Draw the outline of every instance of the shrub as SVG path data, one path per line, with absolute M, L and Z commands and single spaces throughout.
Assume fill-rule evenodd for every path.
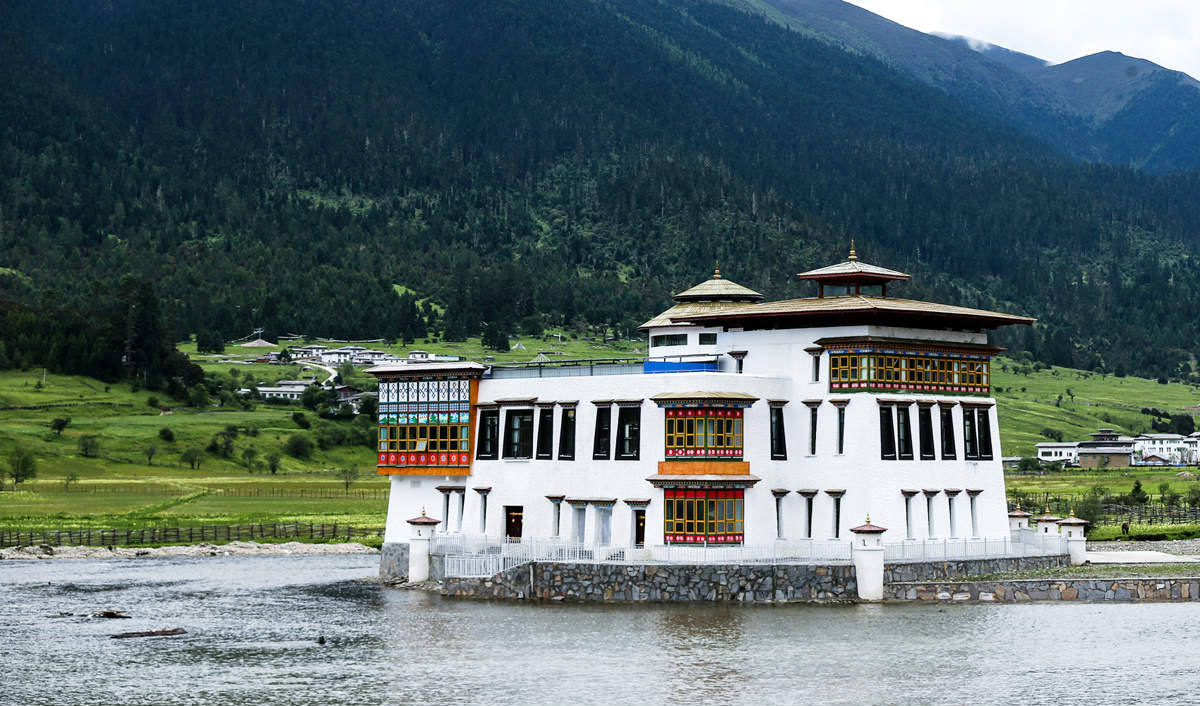
M 100 450 L 100 443 L 98 437 L 94 435 L 84 435 L 79 438 L 78 443 L 78 448 L 81 455 L 90 458 L 99 456 Z
M 306 429 L 310 428 L 311 424 L 307 419 L 305 414 L 302 412 L 293 412 L 292 419 L 301 429 Z
M 1044 437 L 1059 442 L 1063 441 L 1063 432 L 1060 430 L 1048 427 L 1046 427 L 1041 430 L 1040 434 Z
M 155 396 L 151 396 L 147 398 L 147 406 L 154 408 L 159 408 L 159 399 Z
M 173 442 L 175 438 L 174 432 L 168 427 L 164 427 L 159 430 L 158 434 L 159 438 L 168 443 Z
M 297 459 L 306 460 L 311 457 L 314 446 L 312 439 L 306 434 L 291 434 L 285 444 L 285 452 Z
M 71 420 L 70 418 L 54 418 L 51 423 L 51 429 L 55 434 L 60 435 L 65 428 L 70 424 Z

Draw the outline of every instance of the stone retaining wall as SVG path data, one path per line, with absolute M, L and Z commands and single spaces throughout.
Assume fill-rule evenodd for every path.
M 519 566 L 487 579 L 445 578 L 441 594 L 449 596 L 497 599 L 530 597 L 542 600 L 613 602 L 669 601 L 810 602 L 846 602 L 858 600 L 854 566 L 770 565 L 664 565 L 656 564 L 622 565 L 537 562 Z
M 405 543 L 394 543 L 386 542 L 381 546 L 379 576 L 383 581 L 399 583 L 407 580 L 409 560 L 409 545 Z
M 1200 601 L 1200 578 L 1183 577 L 1179 578 L 1067 579 L 1048 579 L 964 582 L 901 582 L 885 585 L 885 600 L 945 602 L 964 601 L 1002 602 L 1053 601 L 1095 601 L 1112 600 L 1135 601 Z
M 884 566 L 884 585 L 902 582 L 932 581 L 986 574 L 1003 573 L 1034 569 L 1054 568 L 1071 565 L 1069 555 L 1056 556 L 982 559 L 910 563 L 889 563 Z

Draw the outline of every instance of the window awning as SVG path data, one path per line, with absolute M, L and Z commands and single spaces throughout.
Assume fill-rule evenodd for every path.
M 673 407 L 712 407 L 745 408 L 753 405 L 760 398 L 744 393 L 732 392 L 688 391 L 686 392 L 669 392 L 653 395 L 650 399 L 660 407 L 666 408 Z
M 655 474 L 645 479 L 657 488 L 750 488 L 762 479 L 752 475 L 718 475 L 714 474 L 694 475 Z

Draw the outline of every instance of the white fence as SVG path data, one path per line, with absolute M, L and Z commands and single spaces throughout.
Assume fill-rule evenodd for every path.
M 897 563 L 946 560 L 981 559 L 1061 555 L 1068 552 L 1065 537 L 1055 534 L 1040 534 L 1030 532 L 1015 534 L 1011 538 L 991 539 L 909 540 L 884 543 L 884 562 Z
M 642 547 L 585 545 L 551 538 L 514 540 L 493 537 L 458 535 L 435 535 L 430 550 L 445 557 L 445 575 L 449 577 L 487 577 L 529 562 L 559 562 L 609 564 L 794 564 L 850 564 L 853 559 L 853 544 L 847 540 L 782 542 L 765 545 L 647 545 Z M 1066 540 L 1063 536 L 1028 532 L 1014 533 L 1012 537 L 996 539 L 909 540 L 884 544 L 884 560 L 889 563 L 1063 555 L 1067 553 Z
M 515 566 L 534 561 L 609 564 L 749 564 L 802 563 L 847 564 L 852 561 L 852 549 L 849 541 L 807 541 L 759 545 L 648 545 L 640 547 L 588 545 L 551 539 L 528 539 L 516 540 L 471 536 L 441 535 L 434 538 L 431 547 L 432 552 L 445 554 L 445 575 L 451 577 L 478 577 L 491 576 Z

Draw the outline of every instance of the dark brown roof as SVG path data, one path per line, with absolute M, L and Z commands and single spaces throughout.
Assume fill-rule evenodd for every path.
M 1036 319 L 1022 316 L 936 303 L 872 296 L 855 295 L 818 298 L 804 298 L 762 303 L 723 309 L 695 315 L 672 316 L 672 321 L 717 325 L 735 325 L 731 322 L 742 322 L 771 319 L 807 319 L 815 321 L 824 318 L 835 318 L 844 323 L 849 316 L 873 318 L 905 316 L 922 319 L 957 320 L 980 327 L 996 326 L 1010 324 L 1032 324 Z

